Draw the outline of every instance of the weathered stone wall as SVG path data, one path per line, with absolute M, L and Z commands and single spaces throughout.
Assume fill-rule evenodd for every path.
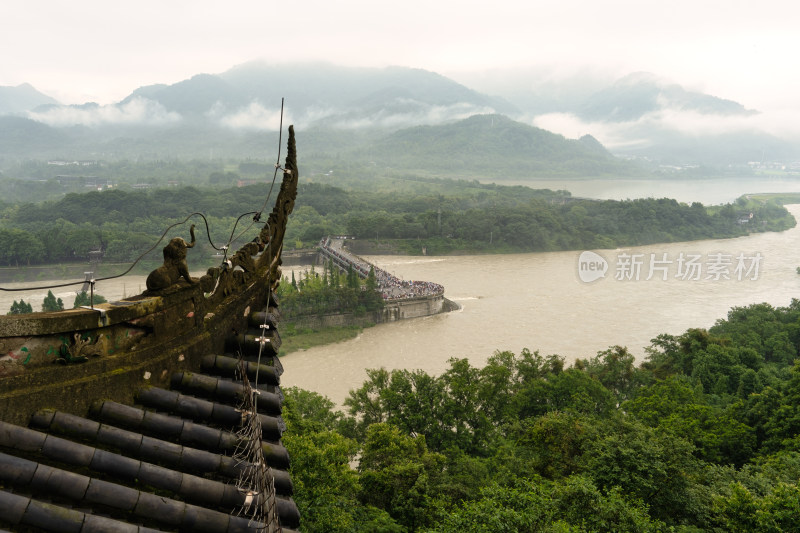
M 53 353 L 37 357 L 37 364 L 20 366 L 17 371 L 0 379 L 0 419 L 21 424 L 26 423 L 30 413 L 43 408 L 52 408 L 80 415 L 85 414 L 93 400 L 107 399 L 130 404 L 137 390 L 146 384 L 168 388 L 170 376 L 175 372 L 186 372 L 198 369 L 203 355 L 224 352 L 224 338 L 233 332 L 245 330 L 249 314 L 262 309 L 267 304 L 268 292 L 264 283 L 245 291 L 229 296 L 222 307 L 226 312 L 218 314 L 205 313 L 203 292 L 197 285 L 174 287 L 161 296 L 143 299 L 140 306 L 134 304 L 122 308 L 104 304 L 106 312 L 106 326 L 101 325 L 99 311 L 81 310 L 60 313 L 36 325 L 44 313 L 22 316 L 28 320 L 10 322 L 0 319 L 6 327 L 23 336 L 2 339 L 7 342 L 18 341 L 24 344 L 42 338 L 51 340 L 55 349 L 65 342 L 71 345 L 74 332 L 86 332 L 95 338 L 101 334 L 110 341 L 104 344 L 102 353 L 88 356 L 88 362 L 73 364 L 57 364 Z M 42 328 L 46 325 L 49 334 L 41 337 L 29 336 L 28 327 Z
M 406 319 L 433 315 L 443 312 L 444 296 L 440 294 L 392 301 L 387 302 L 385 307 L 382 313 L 381 322 L 389 322 Z
M 119 302 L 98 305 L 94 310 L 80 309 L 55 313 L 33 313 L 29 315 L 0 316 L 0 419 L 23 425 L 32 412 L 47 407 L 84 416 L 92 402 L 109 399 L 130 405 L 139 387 L 150 385 L 167 387 L 173 372 L 199 370 L 203 356 L 223 353 L 226 339 L 246 332 L 250 314 L 267 309 L 270 304 L 270 291 L 275 289 L 280 279 L 280 257 L 287 221 L 295 203 L 298 179 L 294 130 L 290 125 L 282 183 L 274 206 L 257 238 L 241 247 L 220 266 L 209 268 L 206 274 L 190 284 L 184 281 Z
M 338 313 L 334 314 L 316 315 L 298 317 L 290 319 L 285 319 L 285 322 L 293 324 L 298 327 L 307 328 L 317 330 L 330 327 L 359 326 L 365 326 L 378 323 L 380 318 L 374 314 L 370 313 L 361 316 L 357 316 L 352 313 Z
M 440 295 L 388 302 L 382 311 L 359 316 L 349 313 L 339 313 L 320 315 L 297 317 L 285 320 L 299 327 L 304 327 L 312 329 L 320 329 L 328 327 L 339 327 L 355 325 L 362 326 L 405 319 L 421 317 L 460 309 L 457 304 Z

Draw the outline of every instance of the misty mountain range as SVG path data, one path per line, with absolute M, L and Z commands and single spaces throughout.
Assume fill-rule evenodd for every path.
M 281 98 L 285 98 L 284 125 L 292 123 L 305 135 L 305 152 L 320 157 L 358 157 L 373 163 L 400 168 L 437 146 L 443 173 L 449 157 L 452 171 L 498 157 L 520 164 L 520 173 L 560 174 L 571 167 L 578 176 L 612 172 L 630 173 L 596 139 L 614 154 L 673 165 L 741 165 L 752 161 L 800 158 L 799 145 L 763 133 L 748 122 L 759 113 L 736 102 L 692 91 L 645 73 L 636 73 L 583 94 L 573 86 L 530 87 L 527 91 L 512 83 L 503 91 L 502 80 L 494 80 L 492 95 L 480 92 L 437 73 L 412 68 L 347 68 L 327 64 L 275 65 L 248 63 L 219 74 L 200 74 L 175 84 L 142 86 L 114 105 L 62 105 L 29 85 L 0 88 L 0 157 L 79 158 L 183 157 L 214 156 L 269 158 L 264 147 L 270 147 L 279 125 Z M 476 125 L 466 120 L 479 114 L 499 125 L 481 132 L 480 143 L 470 142 L 468 131 Z M 544 130 L 559 130 L 566 121 L 589 136 L 582 143 Z M 428 164 L 436 154 L 423 158 Z

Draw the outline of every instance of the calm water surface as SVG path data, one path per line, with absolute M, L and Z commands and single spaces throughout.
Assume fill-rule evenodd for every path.
M 519 351 L 523 348 L 566 357 L 567 361 L 594 356 L 597 352 L 617 344 L 626 346 L 641 360 L 651 339 L 662 333 L 680 334 L 690 327 L 709 327 L 732 307 L 764 302 L 777 306 L 789 305 L 792 297 L 800 297 L 800 277 L 795 270 L 800 264 L 800 227 L 785 232 L 762 234 L 733 239 L 668 244 L 599 252 L 610 264 L 606 277 L 587 284 L 578 277 L 578 252 L 424 258 L 396 256 L 377 256 L 367 258 L 379 266 L 403 278 L 432 281 L 444 285 L 446 296 L 464 306 L 457 312 L 370 327 L 354 340 L 293 353 L 281 359 L 286 370 L 282 380 L 285 385 L 294 385 L 326 395 L 340 404 L 350 390 L 363 384 L 366 369 L 376 367 L 418 369 L 435 374 L 444 371 L 451 357 L 466 358 L 480 367 L 495 350 Z M 701 280 L 677 278 L 679 255 L 700 255 Z M 643 265 L 638 281 L 628 269 L 631 279 L 616 280 L 617 270 L 624 263 L 622 254 L 642 254 Z M 706 279 L 718 254 L 732 257 L 727 271 L 730 279 Z M 762 258 L 757 268 L 739 280 L 734 270 L 740 253 L 751 268 L 758 253 Z M 666 262 L 656 264 L 666 269 L 668 279 L 664 281 L 660 270 L 647 282 L 651 254 Z M 800 220 L 800 205 L 787 207 Z
M 518 181 L 500 182 L 504 184 L 523 185 L 534 188 L 546 188 L 554 190 L 567 189 L 576 197 L 619 200 L 639 198 L 673 198 L 681 202 L 691 203 L 696 201 L 708 205 L 729 203 L 746 194 L 788 192 L 800 192 L 800 177 L 795 176 L 777 177 L 736 177 L 693 179 L 591 179 Z

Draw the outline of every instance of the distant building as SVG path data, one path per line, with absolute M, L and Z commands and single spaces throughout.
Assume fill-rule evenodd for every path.
M 51 166 L 80 166 L 85 167 L 92 166 L 96 166 L 99 164 L 97 160 L 50 160 L 47 164 Z
M 58 175 L 53 178 L 61 185 L 67 187 L 78 187 L 82 186 L 86 188 L 101 190 L 113 187 L 113 184 L 109 178 L 102 178 L 95 176 L 71 175 Z

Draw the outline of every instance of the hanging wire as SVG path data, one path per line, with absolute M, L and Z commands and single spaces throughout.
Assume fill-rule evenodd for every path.
M 194 212 L 181 221 L 168 226 L 157 241 L 149 248 L 137 257 L 127 270 L 117 275 L 102 277 L 93 279 L 94 282 L 103 281 L 114 279 L 127 275 L 144 257 L 155 249 L 164 239 L 167 234 L 174 228 L 184 224 L 193 216 L 198 216 L 203 219 L 210 245 L 216 250 L 222 251 L 225 247 L 217 247 L 213 242 L 211 238 L 208 222 L 206 216 L 200 212 Z M 86 282 L 86 279 L 80 281 L 68 282 L 43 286 L 31 286 L 19 288 L 10 288 L 0 287 L 0 291 L 8 291 L 6 292 L 21 291 L 38 290 L 58 288 L 81 284 Z
M 275 494 L 274 477 L 264 455 L 263 448 L 263 434 L 257 407 L 260 392 L 258 382 L 264 347 L 271 341 L 267 335 L 269 303 L 271 292 L 271 274 L 268 275 L 269 291 L 260 335 L 255 339 L 259 346 L 253 384 L 248 378 L 243 354 L 245 349 L 239 344 L 237 371 L 244 388 L 239 408 L 243 416 L 242 428 L 237 432 L 238 442 L 233 456 L 240 468 L 240 473 L 236 483 L 237 488 L 244 497 L 244 503 L 238 511 L 239 516 L 244 515 L 248 517 L 252 526 L 269 533 L 279 533 L 281 528 L 277 512 L 277 504 Z M 271 243 L 267 243 L 265 251 L 269 266 L 272 262 L 272 254 Z
M 275 496 L 274 477 L 264 456 L 262 439 L 263 435 L 260 420 L 257 413 L 257 403 L 259 374 L 264 348 L 271 340 L 267 335 L 269 307 L 269 303 L 272 293 L 272 239 L 265 242 L 265 251 L 269 272 L 267 276 L 268 293 L 263 322 L 260 326 L 261 332 L 256 340 L 259 345 L 253 386 L 249 381 L 245 366 L 242 346 L 238 352 L 239 360 L 237 365 L 244 387 L 240 409 L 244 416 L 243 426 L 238 434 L 240 438 L 234 456 L 242 466 L 236 488 L 245 496 L 245 502 L 238 513 L 249 517 L 251 524 L 268 533 L 280 532 L 281 528 L 277 512 L 277 504 Z M 239 234 L 240 236 L 259 220 L 271 196 L 280 164 L 276 164 L 275 173 L 266 199 L 260 211 L 255 214 L 252 223 Z M 280 161 L 281 132 L 279 133 L 279 149 L 278 162 Z M 283 105 L 282 99 L 280 132 L 282 131 Z M 270 230 L 269 221 L 265 221 L 265 227 L 268 234 Z M 234 240 L 235 228 L 229 243 Z
M 173 224 L 168 227 L 154 244 L 144 252 L 140 254 L 135 261 L 131 264 L 129 268 L 120 274 L 104 277 L 94 279 L 95 282 L 109 280 L 121 277 L 129 273 L 142 258 L 154 250 L 163 240 L 170 230 L 177 226 L 184 224 L 193 216 L 199 215 L 205 222 L 207 233 L 208 231 L 208 224 L 204 215 L 200 212 L 196 212 L 191 214 L 181 221 Z M 17 288 L 10 288 L 0 287 L 0 291 L 5 291 L 9 292 L 16 291 L 39 290 L 58 288 L 85 283 L 86 279 L 80 281 L 68 282 L 59 284 L 55 284 L 44 286 L 40 286 Z M 209 232 L 209 241 L 211 240 Z
M 231 244 L 236 241 L 254 225 L 253 222 L 238 235 L 235 238 L 234 236 L 237 226 L 243 217 L 250 215 L 258 216 L 260 214 L 257 212 L 249 212 L 243 214 L 239 216 L 235 222 L 229 238 L 226 245 L 222 247 L 224 254 L 223 259 L 223 263 L 227 261 L 227 254 Z
M 260 339 L 263 341 L 266 337 L 266 331 L 269 327 L 267 322 L 269 305 L 269 300 L 271 296 L 272 288 L 272 283 L 271 279 L 272 271 L 272 244 L 271 239 L 266 244 L 264 252 L 266 254 L 269 271 L 267 275 L 268 291 L 267 304 L 263 324 L 261 324 L 261 334 Z M 259 346 L 258 363 L 260 366 L 262 352 L 264 344 L 261 342 Z M 256 367 L 255 381 L 256 389 L 258 386 L 258 380 L 260 367 Z M 270 228 L 268 221 L 265 225 L 269 234 Z
M 227 255 L 231 244 L 237 241 L 259 221 L 271 197 L 276 179 L 278 170 L 281 169 L 280 160 L 282 137 L 282 129 L 284 109 L 284 98 L 281 98 L 281 107 L 278 146 L 278 156 L 271 184 L 268 193 L 260 210 L 242 214 L 237 218 L 227 243 L 222 246 L 217 246 L 212 242 L 208 221 L 205 215 L 200 212 L 194 212 L 181 221 L 168 226 L 159 239 L 149 248 L 137 257 L 127 270 L 119 274 L 94 279 L 94 282 L 110 280 L 122 277 L 130 273 L 133 269 L 144 257 L 155 249 L 164 239 L 170 230 L 177 226 L 185 224 L 192 216 L 200 216 L 203 220 L 211 247 L 215 250 L 223 252 L 223 263 L 227 262 Z M 17 288 L 8 288 L 0 286 L 0 291 L 7 292 L 15 292 L 61 288 L 86 283 L 85 278 L 84 280 L 39 286 L 29 286 Z M 253 215 L 252 222 L 236 236 L 235 234 L 236 228 L 242 218 L 249 215 Z
M 284 109 L 284 100 L 282 97 L 281 102 L 281 107 L 279 128 L 278 149 L 278 154 L 272 179 L 268 193 L 262 206 L 259 211 L 245 214 L 239 217 L 236 224 L 238 224 L 239 219 L 248 214 L 254 214 L 252 221 L 247 227 L 234 237 L 235 225 L 228 242 L 228 247 L 232 243 L 238 241 L 254 224 L 259 222 L 264 211 L 269 202 L 277 178 L 278 170 L 286 170 L 281 167 L 280 162 L 282 142 L 282 129 Z

